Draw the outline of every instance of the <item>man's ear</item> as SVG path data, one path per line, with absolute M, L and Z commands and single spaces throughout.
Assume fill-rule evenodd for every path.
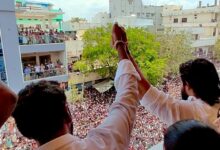
M 185 91 L 187 94 L 187 95 L 191 96 L 195 96 L 194 90 L 193 89 L 187 81 L 185 87 L 184 85 Z

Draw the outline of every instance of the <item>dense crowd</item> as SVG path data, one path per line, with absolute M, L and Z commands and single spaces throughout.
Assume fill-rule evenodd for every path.
M 81 138 L 85 138 L 89 130 L 98 126 L 107 115 L 108 114 L 108 110 L 112 102 L 115 98 L 116 93 L 114 88 L 113 88 L 106 92 L 101 94 L 93 88 L 87 88 L 85 91 L 85 100 L 77 102 L 73 104 L 69 104 L 70 111 L 73 117 L 72 120 L 73 120 L 74 128 L 73 134 Z M 158 118 L 151 114 L 146 110 L 143 107 L 139 106 L 136 119 L 134 130 L 133 129 L 129 150 L 144 150 L 160 142 L 163 138 L 163 134 L 165 129 L 166 129 L 166 125 L 160 122 Z M 10 118 L 5 125 L 1 128 L 0 133 L 0 149 L 4 150 L 8 149 L 19 150 L 31 150 L 36 148 L 37 146 L 35 142 L 26 139 L 20 134 L 15 126 L 14 119 Z M 179 79 L 174 79 L 167 81 L 167 85 L 168 91 L 172 96 L 179 97 L 180 85 Z
M 29 26 L 31 27 L 20 28 L 20 27 L 18 28 L 19 40 L 19 44 L 23 45 L 32 44 L 40 44 L 57 43 L 61 43 L 68 39 L 68 38 L 64 33 L 63 31 L 59 31 L 56 29 L 57 30 L 46 28 L 48 29 L 44 30 L 40 27 L 35 27 Z

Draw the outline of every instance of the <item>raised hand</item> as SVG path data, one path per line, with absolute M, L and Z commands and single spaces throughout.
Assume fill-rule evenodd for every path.
M 127 38 L 126 33 L 124 28 L 119 26 L 117 23 L 115 23 L 112 30 L 112 46 L 117 49 L 117 47 L 119 43 L 123 43 L 125 46 L 127 42 Z

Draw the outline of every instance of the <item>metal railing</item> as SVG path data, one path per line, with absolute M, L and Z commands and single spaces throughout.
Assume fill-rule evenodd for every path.
M 46 78 L 49 77 L 64 75 L 66 74 L 66 68 L 55 68 L 57 69 L 52 69 L 46 70 L 42 72 L 37 72 L 33 71 L 29 73 L 24 73 L 24 80 L 27 81 L 33 80 Z
M 39 44 L 43 44 L 58 43 L 63 43 L 66 39 L 67 41 L 67 37 L 63 35 L 28 35 L 30 36 L 19 35 L 19 44 L 22 45 L 26 45 Z

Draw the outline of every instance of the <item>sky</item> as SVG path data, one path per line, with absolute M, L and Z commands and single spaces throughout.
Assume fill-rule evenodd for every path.
M 99 12 L 108 12 L 109 10 L 109 0 L 35 0 L 33 1 L 42 2 L 49 2 L 53 4 L 55 8 L 60 8 L 65 12 L 64 19 L 64 20 L 68 20 L 72 17 L 78 17 L 85 18 L 89 20 L 96 14 Z M 179 5 L 183 5 L 183 8 L 186 9 L 194 8 L 198 6 L 199 0 L 143 0 L 143 3 L 147 5 L 148 4 L 155 5 L 172 4 Z M 208 2 L 210 5 L 214 4 L 214 0 L 202 0 L 203 5 L 207 5 Z

